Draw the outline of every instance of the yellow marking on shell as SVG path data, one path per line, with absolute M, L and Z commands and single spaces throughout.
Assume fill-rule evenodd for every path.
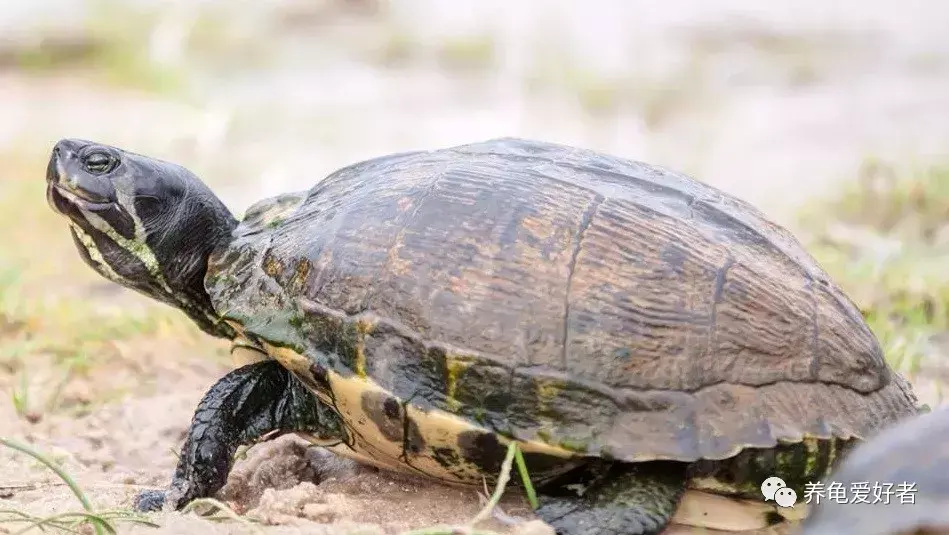
M 412 263 L 404 259 L 400 256 L 400 252 L 404 244 L 403 237 L 403 231 L 398 234 L 392 246 L 389 250 L 387 256 L 386 266 L 393 274 L 401 276 L 411 273 Z
M 812 438 L 814 437 L 805 436 L 802 441 L 807 452 L 806 461 L 806 467 L 805 469 L 807 473 L 814 473 L 816 466 L 819 450 L 818 439 Z
M 562 380 L 549 379 L 536 382 L 537 403 L 540 412 L 544 412 L 549 408 L 549 404 L 556 399 L 563 391 L 566 386 L 566 382 Z
M 566 385 L 566 381 L 556 380 L 545 380 L 537 383 L 537 394 L 540 402 L 548 403 L 557 397 L 562 392 Z
M 775 457 L 775 462 L 776 466 L 784 467 L 789 465 L 793 458 L 794 452 L 787 450 L 783 450 L 779 448 L 776 450 Z
M 830 440 L 828 447 L 828 459 L 826 465 L 829 469 L 834 466 L 834 462 L 837 456 L 838 450 L 838 440 Z
M 717 494 L 726 495 L 731 495 L 738 494 L 740 491 L 738 487 L 724 482 L 716 478 L 710 477 L 703 477 L 701 478 L 694 478 L 690 480 L 690 487 L 701 490 L 711 491 Z
M 271 255 L 267 254 L 264 259 L 263 264 L 263 269 L 266 274 L 271 277 L 275 277 L 281 274 L 284 270 L 285 266 Z
M 415 474 L 421 473 L 444 482 L 474 485 L 481 484 L 483 475 L 475 466 L 463 460 L 458 440 L 462 433 L 471 431 L 492 434 L 493 432 L 450 413 L 438 410 L 424 411 L 408 403 L 403 405 L 404 411 L 401 416 L 414 422 L 415 426 L 403 426 L 411 431 L 416 430 L 424 445 L 422 451 L 408 453 L 408 459 L 403 454 L 403 441 L 394 441 L 384 435 L 363 408 L 363 397 L 367 392 L 376 394 L 377 399 L 396 397 L 369 378 L 355 376 L 345 377 L 331 370 L 326 370 L 333 396 L 332 400 L 315 388 L 310 373 L 310 359 L 288 348 L 273 346 L 265 343 L 265 348 L 272 357 L 298 376 L 325 403 L 335 405 L 353 435 L 353 451 L 342 445 L 330 449 L 335 452 L 362 462 L 388 469 Z M 537 441 L 518 441 L 520 449 L 525 453 L 537 453 L 564 459 L 563 470 L 574 466 L 568 461 L 578 458 L 575 454 L 564 449 Z M 436 460 L 436 450 L 457 453 L 457 463 L 447 467 Z M 505 447 L 511 440 L 498 435 L 498 442 Z
M 456 410 L 460 407 L 460 403 L 455 397 L 457 390 L 457 385 L 460 375 L 472 365 L 470 361 L 460 359 L 449 354 L 446 357 L 446 369 L 447 373 L 446 380 L 446 401 L 448 402 L 450 410 Z
M 366 366 L 365 345 L 364 340 L 360 340 L 356 346 L 356 352 L 354 366 L 355 367 L 354 371 L 359 377 L 363 378 L 367 377 Z
M 354 366 L 354 372 L 360 377 L 364 378 L 367 376 L 366 365 L 365 342 L 366 335 L 371 334 L 375 326 L 369 321 L 365 319 L 361 319 L 356 322 L 356 330 L 359 335 L 359 339 L 356 345 L 356 352 Z
M 296 291 L 302 290 L 306 282 L 309 273 L 310 267 L 309 261 L 305 259 L 302 259 L 297 262 L 294 272 L 294 274 L 288 286 L 288 292 L 292 293 Z
M 356 328 L 359 333 L 363 335 L 371 334 L 374 330 L 375 324 L 368 320 L 369 319 L 361 318 L 356 322 Z
M 238 337 L 233 341 L 230 351 L 233 367 L 238 368 L 246 365 L 264 361 L 269 359 L 269 356 L 261 350 L 254 348 L 254 344 L 248 340 Z
M 566 383 L 562 381 L 553 379 L 537 381 L 535 389 L 538 412 L 542 415 L 548 411 L 551 401 L 555 400 L 562 391 Z M 545 417 L 541 417 L 537 434 L 540 439 L 551 443 L 556 442 L 555 434 L 556 423 Z M 561 446 L 565 449 L 571 449 L 561 442 Z

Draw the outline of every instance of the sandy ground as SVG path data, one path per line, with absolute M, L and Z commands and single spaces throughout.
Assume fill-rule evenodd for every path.
M 172 343 L 159 351 L 137 351 L 133 360 L 121 360 L 80 382 L 69 385 L 65 400 L 81 399 L 105 383 L 126 382 L 146 392 L 99 406 L 85 416 L 47 414 L 33 415 L 34 423 L 16 415 L 9 404 L 0 405 L 1 434 L 39 445 L 70 472 L 99 509 L 126 508 L 143 488 L 163 488 L 168 482 L 193 409 L 204 390 L 228 369 L 200 356 L 191 362 L 182 359 L 192 348 Z M 395 533 L 428 525 L 461 523 L 476 515 L 482 506 L 477 492 L 444 487 L 409 477 L 380 473 L 374 468 L 362 467 L 309 445 L 291 434 L 253 447 L 237 464 L 219 498 L 237 512 L 268 527 L 268 533 Z M 0 449 L 0 509 L 17 509 L 44 515 L 79 510 L 75 496 L 54 474 L 13 450 Z M 155 515 L 166 533 L 257 533 L 260 528 L 233 521 L 212 523 L 190 515 Z M 514 491 L 501 510 L 530 519 L 530 512 Z M 531 524 L 513 531 L 491 520 L 481 525 L 502 532 L 533 533 Z M 129 531 L 156 532 L 151 528 L 139 527 Z M 13 530 L 17 526 L 0 524 L 0 530 Z M 132 374 L 147 380 L 137 384 Z
M 730 50 L 707 68 L 716 75 L 698 80 L 657 75 L 649 91 L 664 96 L 685 85 L 693 92 L 670 102 L 655 99 L 592 118 L 578 110 L 572 97 L 549 92 L 539 96 L 512 89 L 509 78 L 527 63 L 512 52 L 492 76 L 434 74 L 427 66 L 398 70 L 354 64 L 350 58 L 318 58 L 320 77 L 306 69 L 255 76 L 246 87 L 231 81 L 205 93 L 219 99 L 182 100 L 105 87 L 69 74 L 30 75 L 0 70 L 0 141 L 6 154 L 26 152 L 24 168 L 0 170 L 0 190 L 15 181 L 42 180 L 46 147 L 63 135 L 101 139 L 184 163 L 201 173 L 238 212 L 261 196 L 308 185 L 340 165 L 386 152 L 448 145 L 503 135 L 519 135 L 575 143 L 682 169 L 760 205 L 781 218 L 795 205 L 851 173 L 867 154 L 924 159 L 944 154 L 949 140 L 949 45 L 932 9 L 943 9 L 940 3 L 904 2 L 900 13 L 888 13 L 883 2 L 865 2 L 832 10 L 819 1 L 799 3 L 800 12 L 756 11 L 757 2 L 731 2 L 719 12 L 685 1 L 664 3 L 669 10 L 639 17 L 647 4 L 635 3 L 625 14 L 627 26 L 611 24 L 609 2 L 583 2 L 589 11 L 576 27 L 599 27 L 604 35 L 635 35 L 641 55 L 611 58 L 614 65 L 636 63 L 693 42 L 713 43 Z M 27 441 L 59 460 L 100 509 L 127 507 L 138 490 L 166 485 L 194 407 L 205 390 L 229 368 L 224 347 L 188 331 L 186 336 L 155 335 L 107 345 L 108 355 L 93 355 L 94 367 L 61 384 L 51 355 L 27 351 L 15 368 L 0 368 L 0 435 Z M 288 436 L 253 448 L 238 464 L 220 498 L 256 524 L 203 520 L 191 515 L 159 515 L 160 529 L 122 527 L 122 532 L 177 533 L 390 533 L 437 524 L 462 524 L 481 509 L 479 494 L 379 472 L 332 459 Z M 19 231 L 0 236 L 0 250 L 37 274 L 23 298 L 37 301 L 51 298 L 125 310 L 158 310 L 141 298 L 102 282 L 81 263 L 39 191 L 25 199 Z M 19 453 L 0 448 L 0 510 L 17 509 L 40 515 L 79 510 L 78 502 L 53 474 Z M 806 48 L 815 35 L 830 35 L 831 45 L 806 57 L 806 72 L 818 79 L 802 85 L 784 80 L 799 68 L 778 57 L 749 53 L 748 43 L 761 37 L 762 28 L 802 38 L 793 45 Z M 62 384 L 61 405 L 84 410 L 48 411 L 24 417 L 8 402 L 24 369 L 37 396 Z M 449 16 L 423 2 L 408 2 L 399 17 L 415 20 L 413 30 L 443 28 L 440 16 L 469 29 L 495 18 L 470 6 L 466 16 Z M 532 11 L 507 10 L 497 38 L 518 51 L 513 35 L 536 33 Z M 53 318 L 39 326 L 8 325 L 0 314 L 0 348 L 64 327 Z M 511 491 L 501 505 L 506 514 L 530 519 L 521 498 Z M 543 525 L 529 524 L 512 528 L 492 520 L 481 526 L 503 532 L 544 533 Z M 663 105 L 674 111 L 658 125 L 644 119 Z M 576 28 L 563 42 L 592 41 Z M 429 8 L 431 20 L 410 15 Z M 0 533 L 19 528 L 0 524 Z

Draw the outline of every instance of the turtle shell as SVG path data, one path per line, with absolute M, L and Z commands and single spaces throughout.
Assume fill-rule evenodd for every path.
M 891 426 L 852 451 L 819 491 L 823 494 L 819 503 L 815 503 L 801 535 L 834 535 L 842 533 L 857 533 L 871 535 L 892 535 L 926 529 L 949 530 L 949 405 L 909 419 Z M 838 499 L 828 500 L 828 484 L 839 485 Z
M 217 312 L 289 368 L 323 400 L 335 404 L 365 447 L 389 440 L 402 458 L 453 460 L 452 440 L 470 457 L 482 454 L 499 437 L 511 437 L 560 455 L 600 456 L 631 461 L 725 459 L 748 447 L 769 448 L 810 438 L 856 438 L 917 409 L 908 384 L 887 366 L 878 343 L 856 307 L 791 234 L 745 202 L 681 174 L 658 167 L 557 144 L 506 138 L 432 151 L 396 154 L 366 161 L 336 171 L 307 191 L 260 202 L 235 232 L 233 243 L 212 255 L 206 284 Z

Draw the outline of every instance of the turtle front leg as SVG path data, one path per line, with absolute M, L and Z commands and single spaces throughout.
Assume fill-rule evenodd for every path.
M 539 508 L 534 512 L 543 520 L 554 528 L 558 535 L 655 535 L 662 532 L 674 514 L 685 491 L 687 482 L 687 463 L 658 461 L 643 463 L 597 463 L 571 472 L 538 489 Z
M 194 499 L 212 496 L 222 488 L 232 467 L 234 454 L 239 446 L 250 444 L 272 431 L 289 432 L 308 432 L 323 438 L 344 437 L 342 420 L 334 410 L 320 402 L 286 369 L 276 361 L 268 360 L 247 365 L 231 371 L 210 388 L 197 407 L 184 444 L 175 473 L 168 491 L 145 491 L 138 495 L 134 508 L 140 511 L 158 511 L 168 503 L 177 511 Z

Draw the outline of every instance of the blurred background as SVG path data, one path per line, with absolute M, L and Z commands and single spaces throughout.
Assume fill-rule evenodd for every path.
M 0 435 L 12 434 L 46 448 L 83 477 L 151 484 L 165 481 L 194 404 L 210 383 L 227 369 L 226 347 L 201 335 L 174 312 L 104 281 L 81 263 L 60 220 L 45 205 L 43 179 L 48 150 L 61 137 L 80 137 L 179 162 L 206 179 L 238 216 L 251 203 L 265 196 L 308 187 L 342 165 L 392 152 L 443 147 L 503 136 L 523 136 L 582 146 L 677 169 L 752 202 L 793 230 L 861 307 L 894 365 L 912 378 L 924 402 L 940 403 L 942 381 L 949 378 L 949 72 L 949 4 L 940 0 L 797 0 L 532 1 L 470 0 L 202 0 L 0 0 L 0 360 Z M 22 472 L 22 458 L 0 452 L 0 477 L 29 484 L 47 477 L 43 471 Z
M 339 166 L 387 152 L 453 145 L 507 134 L 583 145 L 680 169 L 733 190 L 755 203 L 781 204 L 827 187 L 828 181 L 849 175 L 866 155 L 900 159 L 944 153 L 949 139 L 949 35 L 945 31 L 949 7 L 937 0 L 764 3 L 751 0 L 586 1 L 420 0 L 271 0 L 267 1 L 115 0 L 6 0 L 0 14 L 0 63 L 4 108 L 0 143 L 48 144 L 63 136 L 84 136 L 176 158 L 225 188 L 225 194 L 237 209 L 260 196 L 310 184 Z

